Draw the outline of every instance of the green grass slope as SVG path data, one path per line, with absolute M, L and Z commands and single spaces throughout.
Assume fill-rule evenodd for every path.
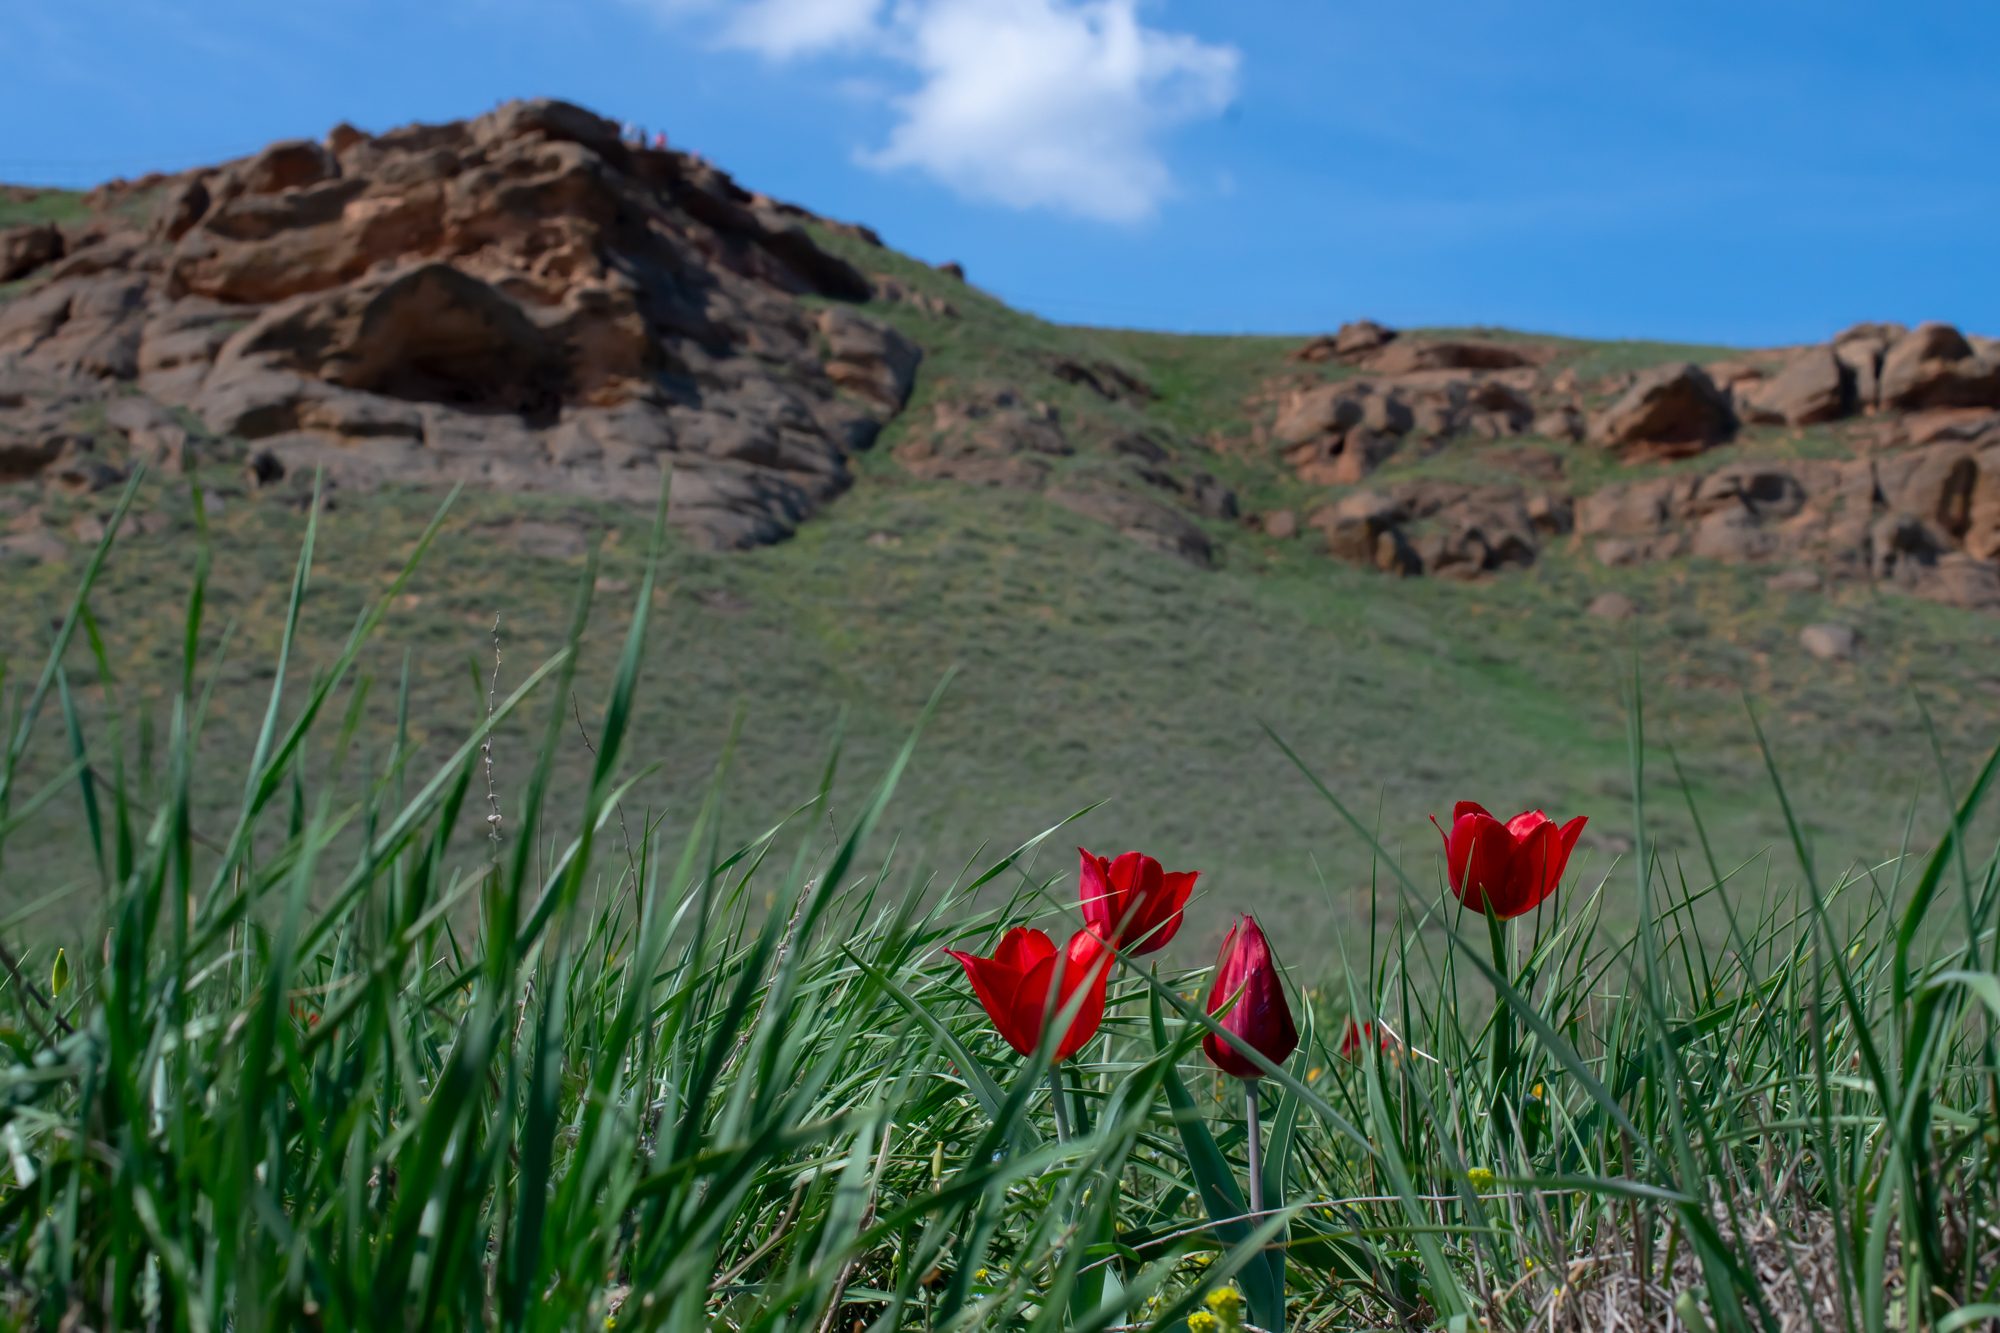
M 926 346 L 916 398 L 859 467 L 855 487 L 784 545 L 735 555 L 673 550 L 631 753 L 661 763 L 627 804 L 681 828 L 741 715 L 724 825 L 744 837 L 811 796 L 837 735 L 845 773 L 876 774 L 946 672 L 956 673 L 892 814 L 905 860 L 954 870 L 981 845 L 1004 849 L 1095 802 L 1039 868 L 1069 871 L 1068 846 L 1147 849 L 1173 868 L 1199 869 L 1215 905 L 1259 910 L 1294 960 L 1329 959 L 1369 892 L 1370 858 L 1264 731 L 1283 737 L 1348 802 L 1368 812 L 1421 881 L 1438 875 L 1433 815 L 1460 799 L 1592 818 L 1577 865 L 1592 886 L 1631 844 L 1625 705 L 1636 665 L 1647 694 L 1650 807 L 1664 856 L 1703 858 L 1665 746 L 1679 756 L 1717 858 L 1754 894 L 1786 837 L 1743 707 L 1757 707 L 1820 861 L 1893 855 L 1913 810 L 1919 837 L 1941 826 L 1938 767 L 1918 707 L 1930 708 L 1953 783 L 1994 741 L 2000 621 L 1869 591 L 1772 593 L 1761 570 L 1678 564 L 1611 572 L 1558 540 L 1532 569 L 1473 584 L 1391 579 L 1225 522 L 1206 523 L 1222 554 L 1211 572 L 1151 552 L 1034 494 L 911 479 L 891 451 L 951 385 L 1003 382 L 1056 405 L 1081 441 L 1144 427 L 1259 509 L 1324 499 L 1251 449 L 1244 399 L 1265 377 L 1298 372 L 1291 339 L 1196 337 L 1050 326 L 903 257 L 823 233 L 827 248 L 953 303 L 956 317 L 881 302 L 869 308 Z M 483 716 L 499 615 L 502 693 L 559 642 L 588 559 L 566 535 L 605 533 L 598 608 L 563 760 L 580 777 L 628 608 L 652 515 L 549 497 L 467 492 L 452 509 L 435 549 L 369 650 L 359 743 L 380 757 L 394 732 L 396 683 L 408 661 L 412 725 L 435 762 Z M 204 656 L 220 673 L 205 727 L 195 822 L 199 832 L 237 802 L 306 521 L 302 492 L 251 494 L 234 466 L 200 475 L 213 494 L 214 589 Z M 139 764 L 147 725 L 162 735 L 196 542 L 185 482 L 147 482 L 138 506 L 165 521 L 119 541 L 93 606 L 115 675 L 129 762 Z M 392 578 L 440 501 L 435 493 L 335 494 L 324 516 L 296 675 L 330 660 L 360 607 Z M 74 884 L 61 909 L 79 923 L 95 903 L 96 869 L 75 859 L 82 804 L 66 792 L 10 844 L 3 892 L 13 904 Z M 0 614 L 15 687 L 38 660 L 89 548 L 77 542 L 68 561 L 6 568 Z M 1114 364 L 1157 390 L 1154 402 L 1108 401 L 1051 373 L 1063 357 Z M 1587 374 L 1720 349 L 1576 342 L 1564 354 Z M 1801 626 L 1834 617 L 1859 627 L 1866 650 L 1852 663 L 1820 663 L 1797 646 Z M 539 713 L 505 729 L 494 753 L 502 807 L 524 782 Z M 81 643 L 68 667 L 92 743 L 106 745 L 105 701 Z M 1612 474 L 1587 447 L 1534 441 L 1564 457 L 1580 493 Z M 1585 616 L 1590 598 L 1615 587 L 1647 611 L 1624 625 Z M 37 498 L 61 530 L 111 499 L 50 494 Z M 1472 476 L 1484 465 L 1470 445 L 1402 466 Z M 1108 468 L 1104 451 L 1082 447 L 1056 475 Z M 859 775 L 834 787 L 842 822 L 865 788 Z M 1193 961 L 1217 942 L 1191 933 L 1175 948 Z M 1810 433 L 1769 447 L 1814 451 L 1833 445 Z M 36 751 L 43 780 L 59 769 L 60 743 Z

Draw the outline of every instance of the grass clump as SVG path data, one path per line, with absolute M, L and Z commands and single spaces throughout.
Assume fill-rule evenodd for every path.
M 1312 970 L 1297 1054 L 1265 1072 L 1264 1215 L 1246 1215 L 1241 1109 L 1195 1050 L 1218 1026 L 1196 1003 L 1205 970 L 1119 969 L 1101 1033 L 1067 1066 L 1068 1134 L 1055 1134 L 1044 1050 L 1020 1058 L 989 1029 L 944 947 L 987 953 L 1008 925 L 1074 923 L 1074 900 L 1035 858 L 1055 829 L 946 877 L 901 854 L 884 823 L 914 735 L 859 802 L 835 803 L 835 768 L 755 838 L 725 841 L 720 778 L 688 809 L 646 810 L 632 730 L 663 547 L 656 530 L 598 707 L 574 699 L 598 566 L 585 560 L 566 636 L 513 690 L 483 687 L 484 713 L 441 763 L 419 765 L 405 687 L 386 750 L 365 722 L 384 702 L 355 665 L 438 531 L 438 521 L 302 692 L 295 657 L 319 532 L 310 520 L 228 832 L 204 835 L 189 815 L 215 666 L 200 657 L 209 567 L 197 557 L 156 765 L 132 761 L 119 681 L 90 606 L 124 503 L 66 607 L 40 675 L 18 687 L 0 773 L 0 839 L 73 790 L 105 894 L 88 938 L 5 953 L 0 1249 L 8 1321 L 34 1329 L 726 1328 L 731 1330 L 1405 1328 L 1962 1329 L 2000 1318 L 1993 918 L 2000 861 L 1966 844 L 1997 767 L 1990 761 L 1952 804 L 1944 839 L 1824 878 L 1779 788 L 1774 796 L 1800 861 L 1790 889 L 1650 844 L 1636 697 L 1629 790 L 1640 841 L 1616 878 L 1567 885 L 1543 908 L 1490 933 L 1386 853 L 1330 787 L 1318 788 L 1380 867 L 1379 928 Z M 486 767 L 487 737 L 532 712 L 543 730 L 529 768 Z M 90 648 L 104 705 L 88 727 L 65 663 L 73 640 Z M 43 711 L 57 715 L 64 758 L 21 786 Z M 558 782 L 557 744 L 581 725 L 595 755 L 580 781 Z

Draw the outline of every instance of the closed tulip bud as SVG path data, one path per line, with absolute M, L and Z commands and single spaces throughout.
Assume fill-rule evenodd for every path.
M 1219 1024 L 1275 1064 L 1282 1064 L 1297 1046 L 1298 1036 L 1279 975 L 1265 937 L 1253 918 L 1246 915 L 1231 929 L 1222 947 L 1206 1006 L 1211 1015 L 1228 1008 L 1218 1019 Z M 1232 1045 L 1210 1031 L 1202 1041 L 1208 1058 L 1222 1071 L 1244 1080 L 1264 1077 L 1264 1070 L 1252 1063 Z
M 1559 827 L 1540 810 L 1522 813 L 1503 824 L 1477 803 L 1462 801 L 1455 805 L 1450 831 L 1443 830 L 1451 889 L 1467 909 L 1483 914 L 1489 905 L 1497 919 L 1508 919 L 1533 910 L 1555 891 L 1587 818 L 1580 816 Z

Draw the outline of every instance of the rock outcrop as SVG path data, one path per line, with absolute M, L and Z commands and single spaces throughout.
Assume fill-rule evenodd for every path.
M 1653 368 L 1638 375 L 1623 395 L 1590 422 L 1588 433 L 1594 443 L 1617 451 L 1628 461 L 1692 456 L 1729 437 L 1738 423 L 1729 400 L 1700 367 L 1686 362 Z
M 248 443 L 258 480 L 320 467 L 340 486 L 454 482 L 647 502 L 672 472 L 671 521 L 699 544 L 724 549 L 778 540 L 849 483 L 849 462 L 908 401 L 921 352 L 900 334 L 838 303 L 869 298 L 870 280 L 814 242 L 804 223 L 857 232 L 747 191 L 697 157 L 621 142 L 616 124 L 566 102 L 513 102 L 471 121 L 369 134 L 341 125 L 321 141 L 284 141 L 246 159 L 154 182 L 151 223 L 121 227 L 115 217 L 75 232 L 30 228 L 0 234 L 0 280 L 30 275 L 30 289 L 0 307 L 0 374 L 17 387 L 0 395 L 0 460 L 14 477 L 70 466 L 89 445 L 48 426 L 64 396 L 137 401 L 130 449 L 162 458 L 188 447 L 187 424 Z M 114 475 L 128 458 L 97 458 Z
M 1742 418 L 1749 423 L 1799 426 L 1832 421 L 1851 414 L 1857 401 L 1857 375 L 1853 367 L 1844 362 L 1832 345 L 1813 348 L 1793 359 L 1777 376 L 1766 382 L 1756 382 L 1740 400 Z
M 1604 487 L 1579 504 L 1576 528 L 1599 563 L 1614 566 L 1636 565 L 1683 555 L 1726 563 L 1809 562 L 1839 577 L 1873 580 L 1945 604 L 1983 609 L 2000 607 L 2000 428 L 1982 440 L 1949 440 L 1873 457 L 1846 460 L 1796 459 L 1731 464 L 1704 475 L 1667 477 Z M 1785 586 L 1817 587 L 1821 576 L 1814 571 L 1793 569 Z
M 1399 483 L 1382 491 L 1356 491 L 1309 516 L 1307 525 L 1324 531 L 1330 555 L 1353 563 L 1371 564 L 1387 572 L 1408 576 L 1421 575 L 1467 580 L 1509 567 L 1532 565 L 1547 537 L 1569 531 L 1573 514 L 1567 497 L 1515 487 L 1469 486 L 1430 480 Z

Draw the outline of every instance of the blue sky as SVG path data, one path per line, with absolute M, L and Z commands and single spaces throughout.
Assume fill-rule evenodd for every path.
M 0 180 L 71 184 L 216 160 L 348 120 L 367 128 L 474 114 L 509 96 L 559 95 L 666 132 L 765 192 L 874 226 L 893 244 L 930 261 L 962 260 L 973 281 L 1018 305 L 1064 321 L 1202 331 L 1309 332 L 1364 315 L 1399 324 L 1490 324 L 1590 336 L 1643 336 L 1751 345 L 1816 340 L 1857 319 L 1945 319 L 2000 335 L 2000 8 L 1974 4 L 1330 3 L 1026 0 L 327 0 L 9 0 L 0 33 Z

